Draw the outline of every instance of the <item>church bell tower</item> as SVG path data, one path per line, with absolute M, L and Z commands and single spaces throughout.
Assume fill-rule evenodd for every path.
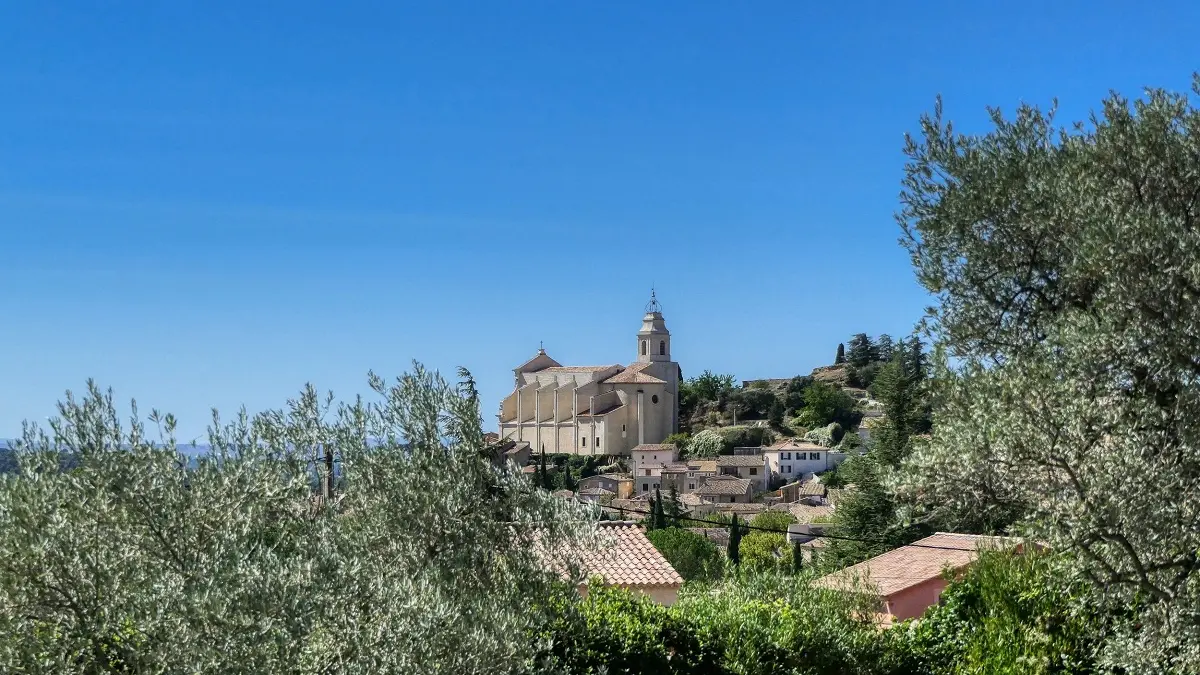
M 660 305 L 656 298 L 655 292 L 652 290 L 650 301 L 647 305 L 642 326 L 638 333 L 638 354 L 637 361 L 645 363 L 658 362 L 671 362 L 671 355 L 670 332 L 666 328 Z

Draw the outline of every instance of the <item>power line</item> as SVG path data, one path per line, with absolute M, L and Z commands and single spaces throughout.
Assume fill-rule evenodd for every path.
M 801 535 L 817 539 L 832 539 L 877 544 L 892 545 L 892 542 L 822 533 L 818 534 L 808 532 Z M 730 527 L 732 523 L 702 519 L 681 515 L 675 519 L 710 524 L 726 528 Z M 759 526 L 754 526 L 745 521 L 738 526 L 750 530 L 754 530 L 787 535 L 789 531 Z M 938 550 L 963 551 L 967 549 L 956 547 L 911 543 L 905 546 Z M 652 511 L 645 511 L 629 508 L 598 505 L 602 508 L 614 509 L 619 511 L 647 515 L 653 515 Z

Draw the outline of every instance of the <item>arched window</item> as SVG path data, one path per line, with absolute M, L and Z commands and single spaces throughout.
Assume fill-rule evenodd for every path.
M 647 355 L 648 353 L 648 341 L 643 340 L 641 344 L 641 354 L 643 355 Z
M 666 351 L 665 340 L 661 340 L 659 345 L 660 351 L 660 355 L 666 355 Z

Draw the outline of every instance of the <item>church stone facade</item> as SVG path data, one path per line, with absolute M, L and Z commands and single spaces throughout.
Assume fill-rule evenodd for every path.
M 680 366 L 671 358 L 671 337 L 653 292 L 636 339 L 636 360 L 631 365 L 583 366 L 563 366 L 540 348 L 534 357 L 514 370 L 515 388 L 500 404 L 499 433 L 502 438 L 528 442 L 533 452 L 563 453 L 593 455 L 629 455 L 636 445 L 660 443 L 679 428 L 678 388 L 681 377 Z

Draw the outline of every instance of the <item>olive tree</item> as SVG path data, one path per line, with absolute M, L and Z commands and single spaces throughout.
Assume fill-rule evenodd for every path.
M 976 137 L 956 134 L 940 108 L 922 119 L 922 139 L 910 139 L 900 221 L 919 281 L 937 298 L 926 325 L 945 368 L 933 436 L 910 456 L 895 489 L 909 498 L 913 518 L 936 518 L 986 528 L 1012 527 L 1069 554 L 1073 569 L 1093 582 L 1096 603 L 1109 602 L 1136 617 L 1109 650 L 1109 659 L 1136 672 L 1195 672 L 1200 666 L 1200 529 L 1200 112 L 1183 96 L 1155 89 L 1133 102 L 1114 94 L 1088 122 L 1060 129 L 1051 113 L 1023 105 L 1010 120 L 992 110 L 993 131 Z
M 579 572 L 571 553 L 593 544 L 594 516 L 531 486 L 513 465 L 499 467 L 483 441 L 476 389 L 465 371 L 457 386 L 419 367 L 391 383 L 371 375 L 374 398 L 335 405 L 310 386 L 285 408 L 222 422 L 215 412 L 209 434 L 212 453 L 191 466 L 176 450 L 173 417 L 156 413 L 121 424 L 112 397 L 91 383 L 84 397 L 68 395 L 46 431 L 27 425 L 16 451 L 20 470 L 0 481 L 0 672 L 202 672 L 321 673 L 378 672 L 507 672 L 528 667 L 537 647 L 530 638 L 554 594 L 565 591 L 559 574 Z M 336 470 L 338 489 L 333 500 L 314 497 L 328 456 Z M 57 459 L 62 452 L 76 457 L 76 468 L 62 472 Z

